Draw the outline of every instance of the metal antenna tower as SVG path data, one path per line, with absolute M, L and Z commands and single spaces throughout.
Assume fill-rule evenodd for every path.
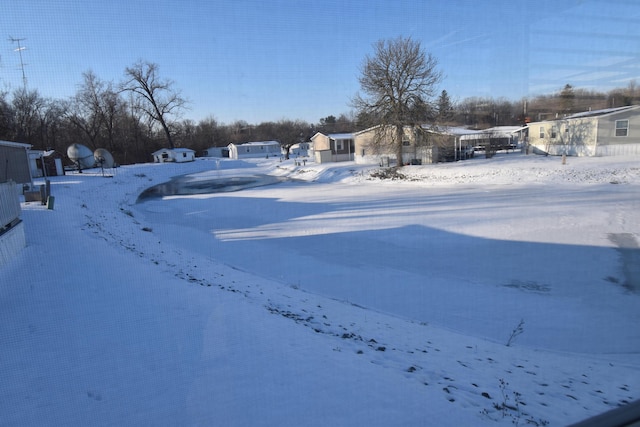
M 27 81 L 24 69 L 24 64 L 22 55 L 22 51 L 26 49 L 26 47 L 22 46 L 21 45 L 21 41 L 26 40 L 25 38 L 17 38 L 11 37 L 8 39 L 12 42 L 17 43 L 18 47 L 18 48 L 13 50 L 19 53 L 21 70 L 22 73 L 23 85 L 26 90 L 27 82 Z

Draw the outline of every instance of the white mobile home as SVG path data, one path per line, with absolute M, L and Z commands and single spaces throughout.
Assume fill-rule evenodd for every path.
M 640 155 L 640 106 L 636 105 L 584 112 L 552 120 L 529 123 L 529 129 L 528 144 L 533 152 L 554 155 L 591 156 L 622 155 Z
M 155 163 L 176 162 L 189 162 L 195 160 L 195 151 L 187 148 L 180 148 L 168 149 L 164 148 L 152 153 Z
M 201 157 L 207 157 L 228 158 L 229 156 L 229 151 L 228 147 L 211 147 L 206 149 L 201 152 Z
M 305 157 L 309 156 L 310 146 L 311 142 L 300 142 L 302 143 L 295 144 L 291 146 L 289 150 L 289 154 L 290 156 L 299 157 Z
M 257 142 L 250 142 L 239 144 L 230 143 L 228 146 L 229 158 L 233 159 L 254 158 L 263 158 L 280 157 L 282 154 L 281 144 L 277 141 L 259 141 Z

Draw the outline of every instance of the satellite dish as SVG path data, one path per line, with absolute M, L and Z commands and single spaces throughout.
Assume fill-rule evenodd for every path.
M 93 168 L 95 164 L 95 161 L 93 153 L 89 148 L 85 146 L 80 144 L 74 143 L 69 146 L 67 150 L 67 156 L 77 165 L 79 169 Z
M 103 148 L 99 148 L 94 151 L 93 155 L 95 162 L 96 166 L 103 168 L 113 168 L 115 165 L 114 159 L 111 153 L 107 150 Z

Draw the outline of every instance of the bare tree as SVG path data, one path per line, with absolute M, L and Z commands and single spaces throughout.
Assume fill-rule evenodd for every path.
M 277 131 L 278 139 L 282 147 L 285 151 L 285 158 L 289 159 L 290 148 L 294 145 L 303 142 L 310 138 L 310 125 L 304 121 L 280 120 L 275 127 Z
M 76 94 L 70 102 L 67 116 L 68 120 L 82 132 L 89 141 L 88 145 L 93 149 L 98 148 L 98 139 L 103 127 L 105 120 L 105 116 L 102 103 L 102 95 L 105 89 L 105 83 L 98 78 L 92 71 L 83 72 L 83 82 L 80 86 Z
M 418 127 L 426 122 L 432 109 L 431 100 L 435 94 L 436 85 L 442 80 L 442 74 L 437 69 L 437 60 L 431 55 L 424 52 L 420 43 L 409 38 L 400 37 L 392 40 L 381 40 L 374 44 L 374 54 L 365 58 L 359 81 L 363 95 L 357 94 L 353 101 L 353 105 L 358 112 L 358 116 L 374 122 L 378 125 L 380 135 L 394 134 L 392 144 L 396 154 L 398 167 L 403 163 L 403 148 L 404 126 Z
M 139 61 L 131 67 L 126 68 L 125 75 L 129 78 L 123 84 L 123 89 L 133 92 L 140 101 L 136 105 L 152 122 L 160 125 L 166 136 L 170 148 L 175 148 L 169 124 L 169 119 L 171 115 L 178 115 L 186 106 L 187 102 L 174 87 L 174 82 L 170 80 L 161 79 L 158 74 L 158 64 L 143 61 Z
M 12 105 L 14 113 L 14 137 L 19 141 L 38 145 L 37 138 L 39 134 L 40 117 L 47 102 L 45 98 L 41 97 L 37 90 L 29 90 L 25 88 L 20 88 L 14 92 Z

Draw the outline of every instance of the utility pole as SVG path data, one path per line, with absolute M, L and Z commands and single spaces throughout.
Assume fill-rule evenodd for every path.
M 21 41 L 26 40 L 25 38 L 16 38 L 10 37 L 9 40 L 10 41 L 14 43 L 17 43 L 18 47 L 18 48 L 13 50 L 19 53 L 20 60 L 20 64 L 22 75 L 24 89 L 26 89 L 27 83 L 27 81 L 24 69 L 24 64 L 22 55 L 22 51 L 26 49 L 26 47 L 21 46 Z

